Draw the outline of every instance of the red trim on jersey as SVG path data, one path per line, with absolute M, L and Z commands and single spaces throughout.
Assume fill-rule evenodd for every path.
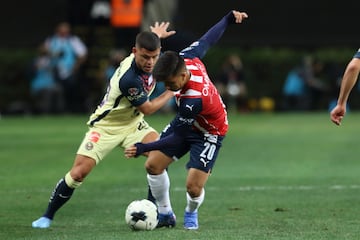
M 202 110 L 199 115 L 196 116 L 196 121 L 198 123 L 193 125 L 201 131 L 206 132 L 212 134 L 224 136 L 227 132 L 228 128 L 227 112 L 224 104 L 216 88 L 210 79 L 207 73 L 206 69 L 204 65 L 198 57 L 193 59 L 184 59 L 187 68 L 191 73 L 191 77 L 188 83 L 181 89 L 180 93 L 179 98 L 202 98 Z

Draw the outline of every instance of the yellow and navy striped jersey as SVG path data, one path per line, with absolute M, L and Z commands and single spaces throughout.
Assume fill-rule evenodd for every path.
M 137 122 L 144 117 L 143 113 L 139 112 L 136 107 L 139 106 L 148 100 L 149 96 L 155 88 L 155 82 L 153 79 L 151 74 L 143 71 L 136 66 L 134 54 L 131 54 L 122 61 L 110 80 L 107 90 L 101 102 L 98 106 L 94 113 L 92 113 L 87 124 L 91 126 L 121 127 L 130 125 L 133 123 Z

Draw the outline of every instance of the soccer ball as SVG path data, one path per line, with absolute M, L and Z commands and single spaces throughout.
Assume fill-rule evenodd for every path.
M 158 222 L 158 214 L 156 205 L 152 202 L 146 199 L 141 199 L 143 200 L 135 200 L 130 203 L 127 208 L 125 214 L 125 220 L 129 227 L 133 230 L 152 230 L 157 226 Z

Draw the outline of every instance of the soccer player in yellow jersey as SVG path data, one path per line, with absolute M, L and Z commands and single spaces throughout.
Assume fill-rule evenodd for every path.
M 158 59 L 161 52 L 161 43 L 160 38 L 165 38 L 174 34 L 176 31 L 168 31 L 169 22 L 162 22 L 150 27 L 151 31 L 145 31 L 138 34 L 131 54 L 121 62 L 111 79 L 105 95 L 96 110 L 90 117 L 88 123 L 89 129 L 84 138 L 77 152 L 73 166 L 70 170 L 64 177 L 60 179 L 52 193 L 45 213 L 38 219 L 32 222 L 32 228 L 49 228 L 56 212 L 60 208 L 70 199 L 75 189 L 81 185 L 85 178 L 91 171 L 110 151 L 119 146 L 123 148 L 129 147 L 137 142 L 141 142 L 146 143 L 155 141 L 159 136 L 156 130 L 151 127 L 144 119 L 144 115 L 148 115 L 154 113 L 164 105 L 174 96 L 173 92 L 168 90 L 156 98 L 150 101 L 149 96 L 154 89 L 155 83 L 151 75 L 154 66 Z

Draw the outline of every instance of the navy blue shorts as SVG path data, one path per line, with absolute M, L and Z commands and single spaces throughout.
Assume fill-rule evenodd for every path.
M 206 172 L 206 173 L 211 172 L 217 158 L 220 147 L 222 146 L 223 136 L 214 135 L 208 134 L 204 134 L 200 132 L 189 132 L 185 138 L 185 141 L 181 144 L 177 146 L 168 148 L 164 150 L 161 150 L 164 154 L 176 160 L 180 159 L 182 157 L 190 151 L 190 158 L 186 165 L 186 169 L 193 168 Z M 173 129 L 168 125 L 161 134 L 160 139 L 172 133 Z

